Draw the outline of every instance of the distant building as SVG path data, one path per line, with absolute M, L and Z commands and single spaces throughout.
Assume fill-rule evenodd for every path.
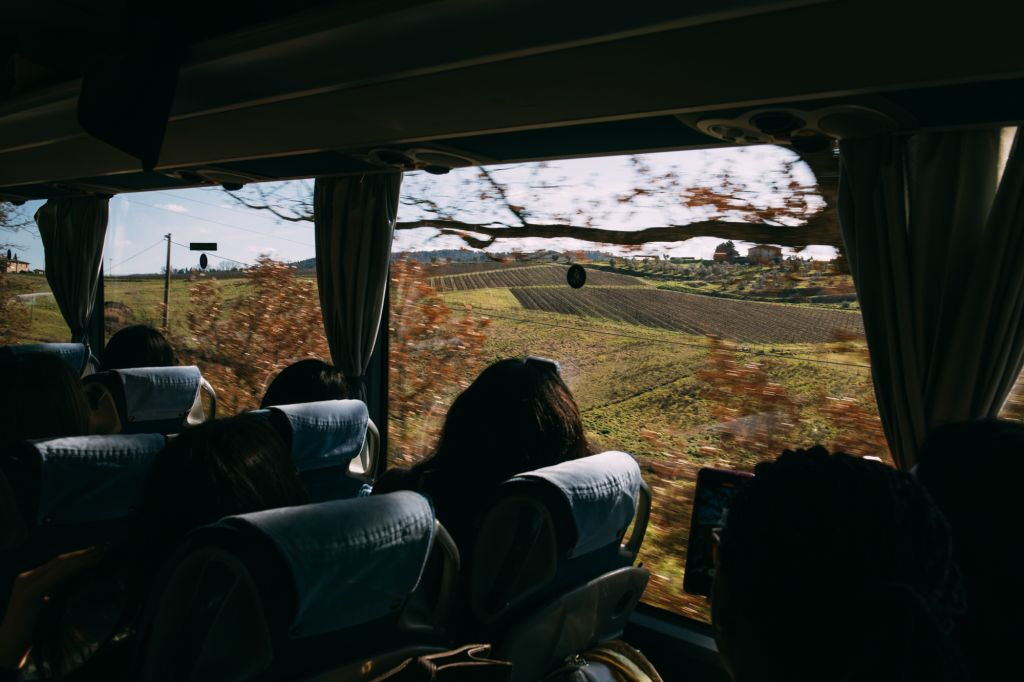
M 8 273 L 29 272 L 29 263 L 18 259 L 16 254 L 12 257 L 0 256 L 0 268 L 3 272 Z
M 763 265 L 782 263 L 782 249 L 776 246 L 760 244 L 748 249 L 747 259 L 752 263 Z
M 730 260 L 731 256 L 734 255 L 726 251 L 716 250 L 713 256 L 713 260 L 717 262 L 724 262 Z

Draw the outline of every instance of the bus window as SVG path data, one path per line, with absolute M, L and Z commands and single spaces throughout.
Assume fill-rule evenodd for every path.
M 197 364 L 217 391 L 218 414 L 232 414 L 258 407 L 269 378 L 293 361 L 306 357 L 330 358 L 317 297 L 312 222 L 280 221 L 270 211 L 248 208 L 223 190 L 206 188 L 121 195 L 112 199 L 104 255 L 104 317 L 106 338 L 125 326 L 143 324 L 161 330 L 174 347 L 180 364 Z M 305 196 L 312 183 L 294 182 L 247 188 L 251 195 L 272 192 L 277 196 Z
M 654 493 L 654 509 L 640 559 L 652 572 L 646 602 L 697 619 L 708 620 L 707 601 L 683 593 L 684 563 L 696 471 L 705 466 L 746 470 L 788 448 L 819 443 L 852 453 L 890 459 L 875 406 L 867 350 L 853 284 L 836 241 L 796 251 L 761 239 L 741 240 L 745 228 L 818 225 L 834 216 L 813 175 L 791 152 L 774 147 L 754 147 L 456 170 L 442 177 L 407 173 L 393 249 L 389 329 L 389 465 L 409 466 L 432 453 L 450 401 L 490 362 L 508 356 L 542 355 L 556 360 L 579 405 L 593 451 L 623 450 L 636 456 Z M 582 264 L 587 274 L 584 286 L 572 289 L 565 279 L 570 264 Z M 635 239 L 638 230 L 662 227 L 655 242 Z M 680 233 L 694 238 L 666 239 L 677 225 Z
M 0 345 L 48 342 L 66 342 L 70 340 L 71 333 L 61 314 L 45 277 L 45 262 L 41 242 L 32 222 L 32 215 L 43 202 L 35 201 L 19 206 L 0 201 Z

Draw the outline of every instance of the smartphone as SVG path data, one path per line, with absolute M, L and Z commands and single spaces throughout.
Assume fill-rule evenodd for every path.
M 714 578 L 716 563 L 716 536 L 724 526 L 729 507 L 738 490 L 754 476 L 749 473 L 709 468 L 703 468 L 698 471 L 684 575 L 684 590 L 691 594 L 709 596 Z

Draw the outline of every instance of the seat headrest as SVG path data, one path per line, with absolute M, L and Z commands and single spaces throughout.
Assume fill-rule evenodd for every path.
M 175 430 L 183 426 L 198 399 L 202 376 L 197 366 L 176 366 L 109 370 L 123 383 L 125 404 L 125 422 L 122 426 L 125 432 L 138 432 L 143 429 L 150 430 L 165 430 L 157 425 L 166 423 L 166 429 Z
M 11 355 L 42 352 L 53 353 L 60 357 L 78 374 L 83 374 L 88 367 L 91 356 L 88 346 L 82 343 L 38 343 L 34 344 L 14 345 L 5 347 Z
M 259 412 L 275 411 L 284 417 L 291 429 L 291 447 L 296 468 L 301 472 L 346 465 L 359 454 L 367 434 L 368 416 L 367 406 L 360 400 L 328 400 L 316 402 L 270 407 Z
M 403 491 L 385 495 L 328 502 L 259 512 L 222 519 L 216 526 L 257 533 L 276 547 L 285 560 L 293 579 L 297 602 L 289 631 L 292 637 L 304 637 L 336 631 L 375 620 L 398 611 L 418 584 L 432 545 L 435 525 L 433 511 L 427 499 L 416 493 Z
M 28 442 L 26 446 L 37 454 L 40 464 L 40 490 L 35 522 L 39 525 L 85 523 L 129 517 L 138 508 L 146 478 L 153 461 L 165 446 L 165 437 L 157 434 L 86 436 Z
M 634 516 L 642 484 L 640 468 L 632 456 L 624 452 L 611 451 L 528 472 L 512 479 L 510 483 L 534 482 L 553 488 L 557 493 L 557 498 L 564 500 L 576 531 L 575 540 L 568 552 L 570 558 L 586 554 L 606 546 L 622 538 Z

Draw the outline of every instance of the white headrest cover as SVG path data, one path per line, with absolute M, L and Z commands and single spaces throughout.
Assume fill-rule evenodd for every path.
M 201 376 L 199 368 L 193 366 L 124 369 L 113 370 L 123 381 L 128 422 L 134 424 L 145 422 L 157 422 L 171 420 L 184 421 L 196 400 L 200 388 Z
M 577 531 L 577 541 L 569 557 L 577 557 L 606 546 L 623 536 L 634 516 L 642 482 L 640 469 L 633 457 L 623 452 L 611 451 L 536 470 L 512 479 L 530 479 L 543 481 L 555 487 L 567 499 Z
M 153 461 L 165 446 L 165 436 L 155 434 L 88 436 L 36 441 L 30 445 L 39 453 L 42 464 L 40 497 L 37 519 L 38 524 L 88 523 L 131 516 L 138 507 L 145 481 Z
M 293 459 L 299 471 L 304 472 L 329 467 L 345 465 L 359 454 L 367 434 L 368 414 L 367 406 L 360 400 L 329 400 L 316 402 L 270 407 L 283 414 L 291 427 Z
M 298 597 L 298 609 L 290 626 L 292 636 L 302 637 L 331 632 L 369 622 L 395 612 L 417 586 L 433 540 L 434 514 L 427 499 L 416 493 L 404 491 L 384 495 L 343 500 L 258 512 L 224 519 L 221 524 L 229 526 L 248 526 L 267 537 L 282 553 L 292 573 Z

